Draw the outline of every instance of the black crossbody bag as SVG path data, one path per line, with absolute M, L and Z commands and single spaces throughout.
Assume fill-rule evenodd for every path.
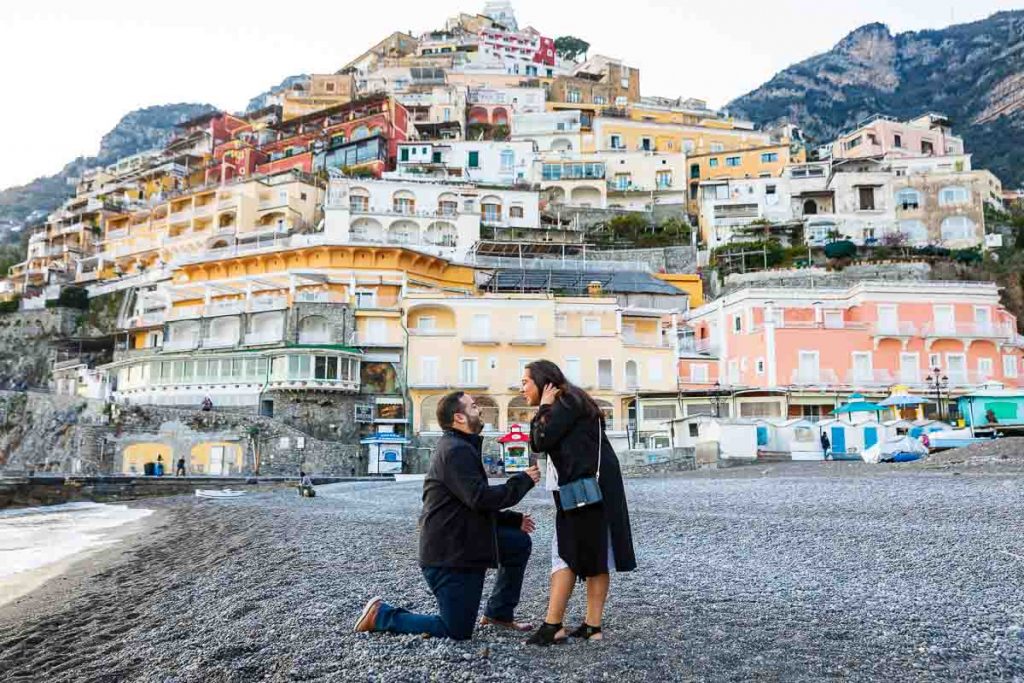
M 565 511 L 569 511 L 599 503 L 603 500 L 599 483 L 601 456 L 603 437 L 600 418 L 598 420 L 598 458 L 595 476 L 582 478 L 563 485 L 559 485 L 559 499 L 561 508 Z

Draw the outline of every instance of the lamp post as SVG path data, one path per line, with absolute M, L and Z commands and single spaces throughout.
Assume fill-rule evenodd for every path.
M 941 375 L 941 369 L 937 367 L 932 370 L 932 374 L 926 377 L 926 382 L 929 387 L 935 391 L 938 409 L 939 419 L 944 421 L 943 391 L 948 389 L 949 381 L 947 375 Z
M 716 418 L 720 418 L 720 409 L 721 399 L 720 395 L 721 385 L 720 381 L 716 381 L 714 385 L 714 392 L 711 398 L 713 403 Z

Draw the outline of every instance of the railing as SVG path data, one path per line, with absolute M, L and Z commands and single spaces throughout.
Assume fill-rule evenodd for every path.
M 244 301 L 234 300 L 232 301 L 213 302 L 206 306 L 204 310 L 204 315 L 225 315 L 242 313 L 245 309 Z
M 368 346 L 372 347 L 376 346 L 397 347 L 404 346 L 404 342 L 387 335 L 374 335 L 364 332 L 356 332 L 353 336 L 352 344 L 359 346 Z
M 309 292 L 297 291 L 294 300 L 295 303 L 336 303 L 340 304 L 347 303 L 347 298 L 339 294 L 331 292 Z
M 311 332 L 300 332 L 298 342 L 301 344 L 325 344 L 333 342 L 330 333 L 319 332 L 315 333 Z
M 192 212 L 190 208 L 185 208 L 171 213 L 168 217 L 169 222 L 175 222 L 187 220 L 190 216 Z
M 887 370 L 855 371 L 851 370 L 846 375 L 846 384 L 853 386 L 889 386 L 895 383 L 892 374 Z
M 668 340 L 654 336 L 621 335 L 624 345 L 631 346 L 635 346 L 653 348 L 670 348 L 674 345 Z
M 413 336 L 426 336 L 441 337 L 456 336 L 456 330 L 449 328 L 409 328 L 409 334 Z
M 251 312 L 260 312 L 278 310 L 287 308 L 287 297 L 258 297 L 254 298 L 249 302 L 248 309 Z
M 166 318 L 168 321 L 190 319 L 194 319 L 202 317 L 204 311 L 204 307 L 200 305 L 177 307 L 168 310 Z
M 390 206 L 388 207 L 351 207 L 350 210 L 352 214 L 369 214 L 427 218 L 452 219 L 457 217 L 460 213 L 459 209 L 451 210 L 408 210 Z
M 815 372 L 802 372 L 796 369 L 792 372 L 790 384 L 797 386 L 826 385 L 835 386 L 839 384 L 838 378 L 836 372 L 830 369 L 822 369 Z
M 990 338 L 1013 339 L 1017 337 L 1017 330 L 1011 325 L 1000 323 L 961 323 L 945 324 L 927 323 L 922 328 L 922 336 L 934 338 L 938 337 L 969 338 Z
M 239 340 L 237 336 L 234 338 L 209 337 L 202 339 L 202 348 L 224 348 L 236 346 Z
M 163 349 L 167 351 L 173 351 L 192 350 L 197 348 L 199 344 L 199 337 L 186 337 L 188 338 L 180 339 L 166 340 L 163 345 Z
M 489 334 L 485 335 L 479 334 L 475 334 L 463 338 L 463 343 L 473 345 L 483 345 L 498 344 L 500 340 L 494 336 Z
M 687 339 L 685 338 L 680 340 L 679 351 L 683 353 L 694 353 L 714 355 L 718 354 L 720 347 L 718 343 L 709 338 L 697 339 Z
M 547 340 L 546 337 L 535 335 L 519 335 L 508 340 L 508 344 L 515 345 L 538 346 L 546 344 Z
M 167 317 L 166 311 L 155 312 L 145 313 L 131 317 L 128 321 L 128 328 L 149 326 L 163 324 Z
M 279 331 L 271 331 L 269 332 L 250 332 L 245 334 L 244 341 L 245 345 L 257 345 L 275 343 L 282 341 L 283 337 L 283 332 Z
M 873 336 L 890 336 L 894 337 L 913 336 L 917 336 L 917 328 L 913 323 L 907 322 L 898 322 L 894 323 L 876 323 L 872 325 L 871 332 Z

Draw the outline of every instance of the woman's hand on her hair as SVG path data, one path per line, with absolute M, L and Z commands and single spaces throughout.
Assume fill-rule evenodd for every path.
M 553 405 L 559 394 L 559 390 L 554 384 L 549 383 L 544 386 L 540 401 L 540 405 Z

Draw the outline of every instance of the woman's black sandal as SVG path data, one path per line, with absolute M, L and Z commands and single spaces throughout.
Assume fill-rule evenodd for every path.
M 568 633 L 569 637 L 576 637 L 588 640 L 593 636 L 601 633 L 602 629 L 601 626 L 593 626 L 589 625 L 584 622 L 576 629 Z
M 526 644 L 545 646 L 564 643 L 568 637 L 555 638 L 556 634 L 563 628 L 562 623 L 552 624 L 545 622 L 527 639 Z

